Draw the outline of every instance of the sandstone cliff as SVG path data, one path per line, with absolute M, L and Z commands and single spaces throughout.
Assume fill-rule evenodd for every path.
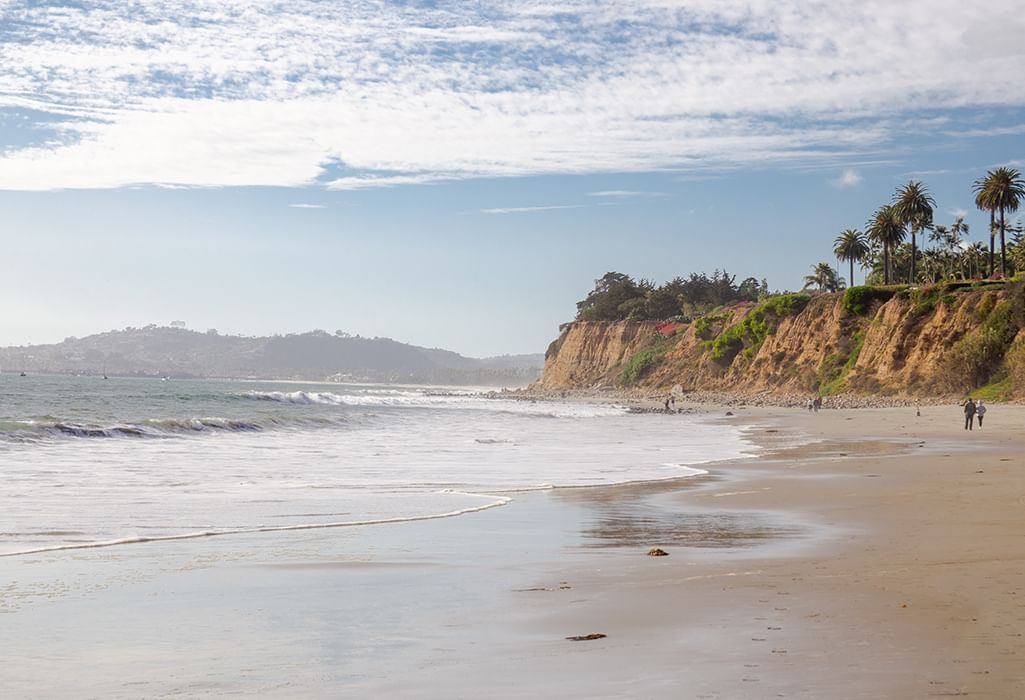
M 783 295 L 758 304 L 738 304 L 679 326 L 675 334 L 664 338 L 652 322 L 579 322 L 567 324 L 547 352 L 543 376 L 534 388 L 546 391 L 611 387 L 634 388 L 648 392 L 715 390 L 780 393 L 853 393 L 909 396 L 954 395 L 980 389 L 991 398 L 1025 397 L 1025 282 L 983 282 L 950 284 L 921 289 L 857 287 L 844 293 L 813 295 Z

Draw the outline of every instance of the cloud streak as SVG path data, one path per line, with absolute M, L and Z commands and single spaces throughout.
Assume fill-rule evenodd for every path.
M 659 192 L 621 190 L 607 190 L 607 191 L 588 192 L 588 196 L 592 197 L 618 199 L 637 198 L 654 198 L 667 196 L 663 193 Z
M 555 210 L 577 209 L 586 207 L 583 205 L 549 205 L 547 206 L 507 207 L 501 208 L 493 208 L 481 209 L 479 213 L 502 215 L 520 213 L 530 213 Z
M 595 0 L 399 3 L 364 0 L 342 3 L 288 0 L 279 3 L 143 0 L 128 5 L 112 0 L 62 6 L 16 0 L 0 4 L 0 59 L 5 77 L 0 92 L 0 115 L 30 108 L 44 141 L 0 145 L 0 189 L 112 188 L 143 184 L 187 186 L 325 186 L 332 189 L 387 187 L 480 177 L 656 171 L 855 159 L 899 138 L 906 115 L 934 114 L 919 127 L 939 134 L 956 129 L 942 111 L 1025 106 L 1025 85 L 1017 76 L 1024 25 L 1013 0 L 994 0 L 984 12 L 958 0 L 751 3 L 745 0 Z M 998 134 L 1007 126 L 973 122 L 971 135 Z M 339 163 L 348 174 L 325 180 L 325 173 Z

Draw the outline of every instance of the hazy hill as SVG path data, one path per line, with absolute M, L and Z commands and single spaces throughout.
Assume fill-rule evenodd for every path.
M 246 337 L 204 333 L 178 328 L 149 326 L 102 333 L 82 338 L 69 338 L 58 344 L 0 348 L 0 368 L 8 372 L 132 375 L 147 376 L 318 379 L 332 378 L 374 381 L 500 385 L 523 385 L 538 378 L 543 362 L 542 354 L 476 359 L 445 350 L 424 348 L 384 338 L 366 338 L 315 331 L 309 333 L 267 337 Z

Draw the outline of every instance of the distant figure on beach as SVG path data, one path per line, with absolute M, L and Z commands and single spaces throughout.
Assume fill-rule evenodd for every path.
M 983 419 L 987 409 L 981 398 L 977 403 L 976 408 L 976 415 L 979 427 L 981 428 L 983 423 Z
M 814 399 L 810 398 L 809 398 L 807 402 L 807 410 L 811 413 L 814 409 Z
M 969 397 L 964 405 L 965 425 L 965 429 L 970 431 L 973 429 L 974 419 L 977 409 L 976 405 L 973 400 Z
M 671 396 L 670 398 L 670 402 L 673 409 L 675 409 L 675 396 Z
M 822 401 L 823 401 L 821 396 L 817 396 L 813 402 L 813 406 L 814 412 L 818 412 L 822 406 Z
M 670 399 L 667 398 L 665 401 L 665 411 L 668 412 L 670 407 Z

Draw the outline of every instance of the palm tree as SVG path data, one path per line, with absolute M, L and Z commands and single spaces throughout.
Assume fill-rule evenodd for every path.
M 973 185 L 973 190 L 975 193 L 975 203 L 978 209 L 990 212 L 990 220 L 989 231 L 990 235 L 989 256 L 989 270 L 988 275 L 992 277 L 994 270 L 994 255 L 996 226 L 995 219 L 996 207 L 991 205 L 991 199 L 990 194 L 985 187 L 985 178 L 979 178 Z
M 873 215 L 866 225 L 866 230 L 869 239 L 883 247 L 884 267 L 884 284 L 890 284 L 890 252 L 892 247 L 903 241 L 906 233 L 893 205 L 882 205 Z
M 830 264 L 826 262 L 821 262 L 812 266 L 812 274 L 804 277 L 805 289 L 812 286 L 817 286 L 819 290 L 830 292 L 835 292 L 842 288 L 843 284 L 836 272 Z
M 869 253 L 869 246 L 864 234 L 855 229 L 846 229 L 835 240 L 834 254 L 841 260 L 849 261 L 850 267 L 850 285 L 854 287 L 854 263 L 863 261 Z
M 954 247 L 959 245 L 961 240 L 969 233 L 969 225 L 964 220 L 964 216 L 957 216 L 950 228 L 951 234 L 955 241 L 950 246 Z
M 995 211 L 1000 213 L 999 225 L 1001 252 L 1001 276 L 1007 275 L 1005 235 L 1006 227 L 1005 212 L 1015 212 L 1025 200 L 1025 182 L 1022 178 L 1020 171 L 1014 168 L 1000 167 L 988 172 L 985 178 L 981 178 L 974 183 L 973 189 L 976 193 L 976 205 L 980 208 L 989 209 L 992 223 Z M 992 273 L 992 252 L 991 254 L 991 275 Z M 996 236 L 991 233 L 991 240 Z
M 931 226 L 933 217 L 933 210 L 936 203 L 922 183 L 917 181 L 910 181 L 898 189 L 893 198 L 892 202 L 898 217 L 902 224 L 908 227 L 911 233 L 911 247 L 910 284 L 916 284 L 916 233 Z
M 981 269 L 986 260 L 987 254 L 987 250 L 984 244 L 978 241 L 975 241 L 963 248 L 969 277 L 974 278 L 976 271 L 981 273 Z
M 994 269 L 994 245 L 996 228 L 995 217 L 996 207 L 991 206 L 990 196 L 984 186 L 985 179 L 981 178 L 972 184 L 975 192 L 975 203 L 978 209 L 990 212 L 990 224 L 989 229 L 990 235 L 989 258 L 989 276 L 992 276 Z
M 956 259 L 962 251 L 963 238 L 969 231 L 969 226 L 964 221 L 964 216 L 958 216 L 951 226 L 936 225 L 929 236 L 929 240 L 936 243 L 944 249 L 945 254 L 944 259 L 949 262 L 960 263 Z M 944 267 L 944 276 L 949 277 L 955 276 L 950 265 Z

